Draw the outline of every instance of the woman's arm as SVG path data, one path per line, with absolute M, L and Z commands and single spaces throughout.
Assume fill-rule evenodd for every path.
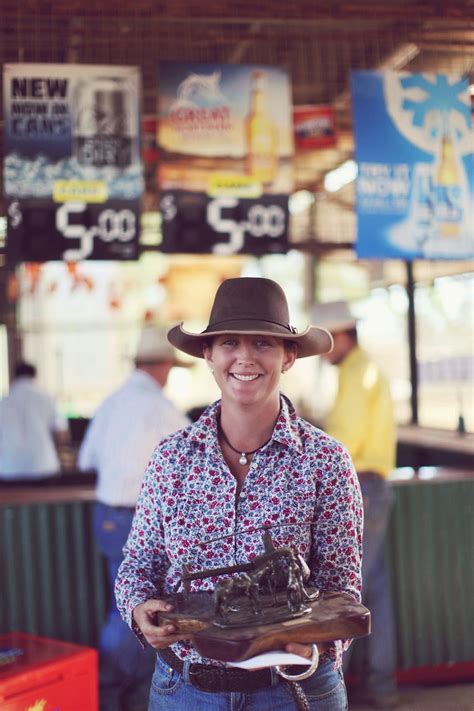
M 148 601 L 158 601 L 163 592 L 163 583 L 169 564 L 165 548 L 165 541 L 160 502 L 165 495 L 162 457 L 159 446 L 152 456 L 145 473 L 131 529 L 124 550 L 124 559 L 119 569 L 115 585 L 115 592 L 118 608 L 124 620 L 138 634 L 136 625 L 141 626 L 135 618 L 134 611 L 137 607 Z M 142 622 L 142 616 L 139 612 L 138 617 Z
M 311 581 L 318 589 L 349 593 L 358 602 L 361 598 L 361 573 L 362 551 L 363 513 L 362 499 L 359 482 L 351 459 L 347 451 L 340 443 L 331 440 L 326 447 L 328 455 L 317 484 L 316 523 L 313 528 L 311 571 Z

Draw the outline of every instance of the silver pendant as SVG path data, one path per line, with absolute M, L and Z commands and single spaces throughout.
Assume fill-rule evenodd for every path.
M 242 452 L 239 459 L 239 463 L 242 465 L 246 465 L 248 462 L 245 452 Z

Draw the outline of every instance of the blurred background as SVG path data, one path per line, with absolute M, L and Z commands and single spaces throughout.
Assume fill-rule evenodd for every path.
M 397 470 L 393 474 L 396 502 L 387 544 L 397 621 L 398 677 L 401 683 L 456 682 L 474 678 L 473 618 L 474 422 L 474 267 L 472 247 L 460 258 L 366 258 L 357 252 L 357 161 L 350 72 L 357 70 L 458 75 L 466 81 L 474 104 L 474 5 L 472 0 L 451 0 L 447 3 L 404 0 L 345 2 L 242 0 L 225 6 L 216 0 L 104 0 L 100 3 L 78 1 L 0 0 L 0 56 L 2 64 L 115 65 L 138 68 L 141 84 L 139 102 L 143 175 L 136 260 L 85 259 L 81 261 L 12 259 L 7 242 L 7 221 L 12 220 L 11 195 L 0 193 L 0 397 L 7 395 L 14 366 L 21 358 L 37 364 L 39 384 L 55 398 L 61 412 L 69 421 L 72 442 L 61 447 L 62 470 L 57 490 L 0 490 L 5 594 L 0 613 L 0 632 L 20 631 L 95 646 L 108 594 L 103 564 L 89 533 L 94 479 L 76 471 L 76 453 L 88 422 L 100 404 L 129 374 L 141 328 L 147 324 L 181 322 L 191 331 L 204 329 L 215 290 L 223 278 L 260 275 L 278 281 L 287 293 L 292 321 L 299 329 L 311 321 L 314 303 L 346 299 L 359 322 L 360 343 L 382 367 L 390 382 L 398 426 Z M 284 160 L 288 186 L 288 244 L 280 253 L 193 253 L 164 246 L 161 202 L 164 176 L 170 180 L 168 157 L 159 143 L 160 62 L 164 61 L 282 67 L 289 76 L 294 117 L 293 154 Z M 334 400 L 337 384 L 336 370 L 319 359 L 302 359 L 285 378 L 284 387 L 301 415 L 316 423 L 322 421 Z M 203 362 L 190 369 L 174 368 L 165 391 L 179 408 L 193 415 L 217 397 L 217 389 Z M 468 709 L 463 701 L 452 707 L 447 699 L 437 708 Z M 306 130 L 318 133 L 316 143 L 307 142 Z M 8 154 L 0 132 L 0 161 Z M 309 125 L 304 109 L 311 106 Z
M 474 428 L 472 392 L 473 286 L 472 261 L 420 261 L 413 263 L 410 277 L 402 260 L 357 259 L 353 248 L 356 237 L 354 143 L 349 81 L 351 70 L 361 69 L 458 74 L 473 80 L 472 4 L 457 0 L 446 6 L 419 2 L 297 3 L 291 12 L 280 3 L 264 2 L 241 3 L 223 13 L 219 3 L 137 1 L 133 4 L 106 1 L 98 8 L 84 3 L 58 2 L 53 7 L 31 0 L 19 5 L 3 0 L 0 24 L 2 62 L 113 64 L 139 66 L 142 80 L 141 113 L 156 118 L 160 85 L 157 67 L 161 60 L 256 64 L 284 67 L 291 79 L 293 106 L 318 105 L 333 113 L 330 146 L 296 148 L 293 161 L 294 189 L 290 199 L 289 253 L 285 255 L 216 257 L 162 254 L 156 136 L 146 123 L 143 133 L 145 182 L 138 262 L 44 263 L 3 266 L 0 395 L 8 390 L 7 328 L 10 332 L 10 347 L 38 364 L 40 382 L 56 397 L 64 414 L 72 418 L 89 418 L 101 400 L 124 378 L 142 323 L 156 319 L 168 324 L 184 319 L 190 328 L 205 325 L 210 300 L 220 280 L 228 276 L 260 274 L 280 281 L 289 295 L 292 318 L 300 326 L 310 319 L 311 303 L 342 298 L 352 302 L 356 316 L 367 317 L 361 341 L 388 370 L 400 425 L 416 421 L 420 426 L 456 430 L 461 414 L 467 431 Z M 320 364 L 302 364 L 288 384 L 289 393 L 311 418 L 320 415 L 329 395 L 318 388 Z M 169 390 L 185 410 L 212 400 L 212 385 L 201 367 L 190 372 L 174 372 Z M 407 285 L 413 289 L 415 299 L 418 382 L 414 383 L 410 368 Z M 5 244 L 6 202 L 0 210 L 0 238 Z M 87 352 L 95 355 L 86 369 L 80 367 Z M 415 414 L 411 400 L 415 384 L 417 400 Z

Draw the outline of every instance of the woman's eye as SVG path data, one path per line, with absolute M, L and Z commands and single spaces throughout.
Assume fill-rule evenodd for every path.
M 256 346 L 260 348 L 268 347 L 270 346 L 270 342 L 269 341 L 264 339 L 261 339 L 256 341 Z

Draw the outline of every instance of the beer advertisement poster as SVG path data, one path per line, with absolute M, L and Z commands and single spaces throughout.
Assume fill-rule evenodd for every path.
M 355 144 L 358 173 L 356 186 L 357 228 L 357 255 L 364 258 L 439 259 L 470 259 L 474 254 L 474 144 L 467 78 L 454 75 L 356 71 L 352 73 L 352 90 Z
M 163 250 L 171 252 L 210 252 L 219 254 L 287 252 L 288 247 L 288 197 L 293 188 L 293 131 L 291 89 L 288 73 L 277 67 L 179 62 L 161 62 L 159 69 L 159 116 L 158 141 L 160 149 L 159 181 L 163 222 Z
M 6 64 L 4 70 L 5 156 L 4 165 L 4 190 L 7 201 L 7 255 L 12 262 L 31 261 L 98 259 L 136 259 L 138 255 L 139 209 L 143 186 L 140 152 L 139 110 L 140 78 L 137 68 L 116 66 L 45 64 Z

